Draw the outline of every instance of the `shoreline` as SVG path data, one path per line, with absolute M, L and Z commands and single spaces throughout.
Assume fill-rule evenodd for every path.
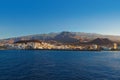
M 120 51 L 120 50 L 80 50 L 68 49 L 0 49 L 0 50 L 4 51 L 2 50 L 28 50 L 35 51 L 33 50 L 45 51 L 45 50 L 52 51 L 99 51 L 97 52 L 104 51 Z

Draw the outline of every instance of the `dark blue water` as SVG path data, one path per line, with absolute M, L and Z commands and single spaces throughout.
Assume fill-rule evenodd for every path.
M 38 51 L 30 50 L 27 51 L 23 50 L 7 50 L 5 51 L 0 51 L 0 80 L 120 80 L 120 52 L 91 52 L 73 51 L 42 51 L 36 50 Z

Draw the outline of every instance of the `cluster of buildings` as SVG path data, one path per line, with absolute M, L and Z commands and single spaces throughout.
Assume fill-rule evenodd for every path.
M 16 42 L 13 44 L 5 44 L 4 46 L 8 49 L 51 49 L 64 50 L 83 50 L 84 48 L 84 51 L 86 47 L 72 45 L 58 44 L 52 44 L 37 40 L 23 40 L 25 41 L 20 41 Z M 93 49 L 97 49 L 97 45 L 93 45 L 89 48 Z
M 117 43 L 115 43 L 112 45 L 111 46 L 103 45 L 90 44 L 84 45 L 68 45 L 62 44 L 56 45 L 58 44 L 52 44 L 37 40 L 23 40 L 25 41 L 20 41 L 16 42 L 13 44 L 7 44 L 3 45 L 6 47 L 4 48 L 11 49 L 49 49 L 64 50 L 120 50 L 120 48 Z
M 4 45 L 8 48 L 6 49 L 48 49 L 46 48 L 50 49 L 52 45 L 49 44 L 38 40 L 22 40 L 24 41 L 20 41 L 13 43 L 15 44 L 8 44 Z

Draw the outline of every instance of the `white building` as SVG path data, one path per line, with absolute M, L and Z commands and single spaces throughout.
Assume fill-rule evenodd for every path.
M 19 49 L 42 49 L 42 45 L 43 43 L 41 41 L 37 40 L 21 40 L 23 41 L 19 41 L 15 42 L 16 47 Z

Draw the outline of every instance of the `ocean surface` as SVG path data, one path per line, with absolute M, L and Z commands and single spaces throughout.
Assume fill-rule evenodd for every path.
M 115 52 L 110 51 L 106 52 L 102 51 L 103 52 L 91 51 L 53 51 L 43 50 L 45 51 L 37 50 L 4 50 L 0 51 L 0 80 L 120 80 L 120 52 L 114 51 Z

